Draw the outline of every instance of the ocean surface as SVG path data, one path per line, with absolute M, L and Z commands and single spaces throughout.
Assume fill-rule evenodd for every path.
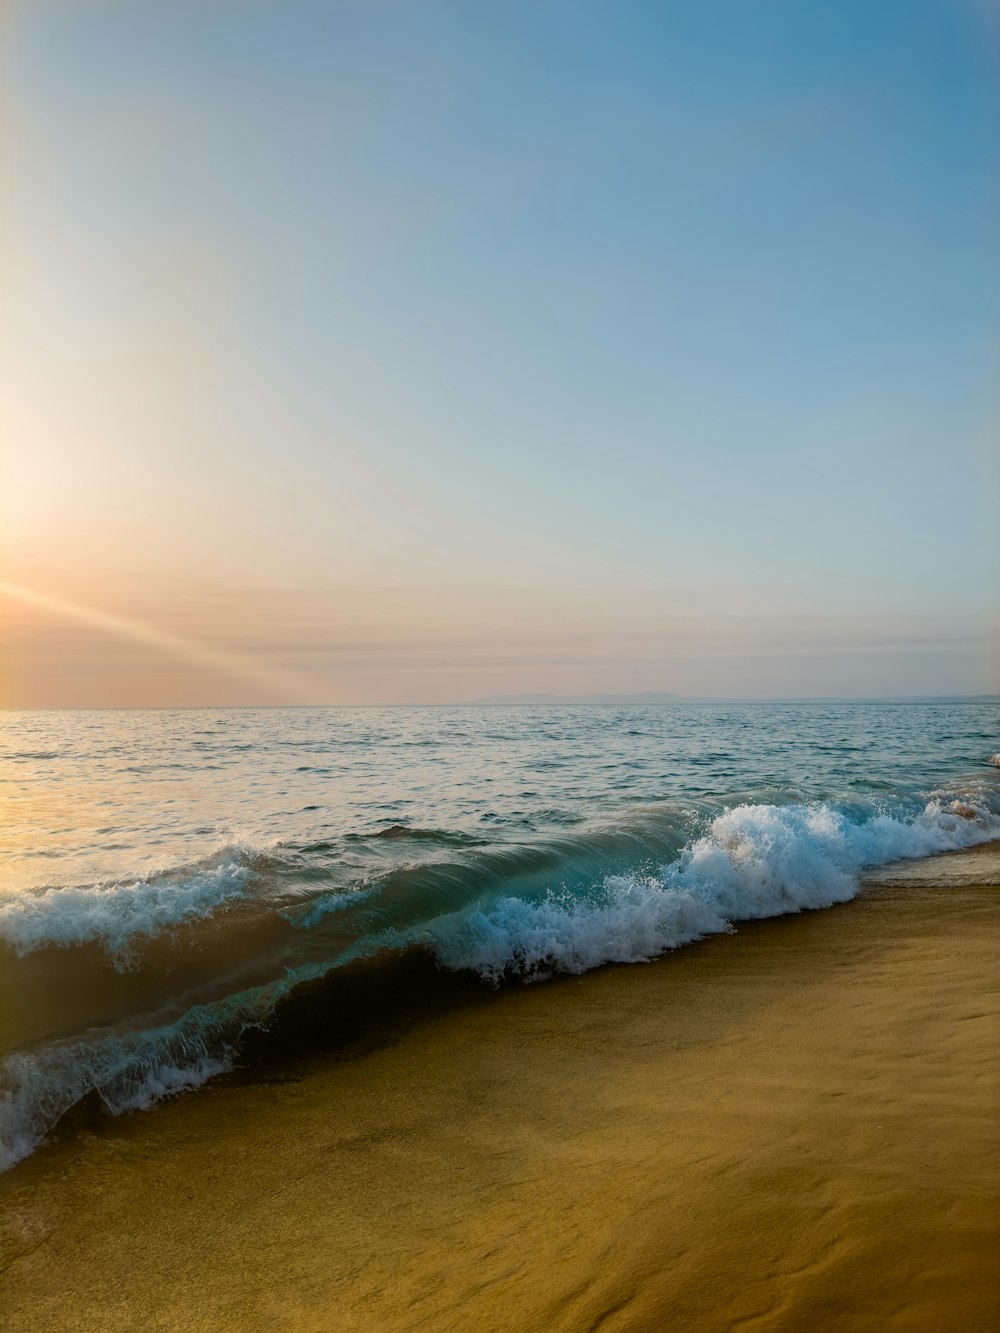
M 442 969 L 481 977 L 483 985 L 582 972 L 608 962 L 640 962 L 751 919 L 831 906 L 854 897 L 864 869 L 1000 838 L 1000 707 L 992 704 L 674 704 L 634 706 L 434 707 L 0 713 L 0 989 L 0 1167 L 25 1157 L 81 1102 L 111 1114 L 143 1109 L 237 1067 L 253 1034 L 292 1037 L 306 998 L 319 1017 L 350 1027 L 352 1013 L 323 1014 L 338 1001 L 329 979 L 377 964 L 391 1004 L 408 1005 L 406 960 L 428 956 Z

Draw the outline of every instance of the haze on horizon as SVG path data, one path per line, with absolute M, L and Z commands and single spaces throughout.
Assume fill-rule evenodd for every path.
M 1000 27 L 979 0 L 846 0 L 841 4 L 539 0 L 531 4 L 186 0 L 14 0 L 4 30 L 3 313 L 0 317 L 0 604 L 4 657 L 0 703 L 11 707 L 449 701 L 499 694 L 641 692 L 770 697 L 985 693 L 1000 690 L 997 614 L 1000 390 L 1000 164 Z

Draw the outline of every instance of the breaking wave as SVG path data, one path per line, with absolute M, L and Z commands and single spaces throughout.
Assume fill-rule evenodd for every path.
M 314 894 L 291 922 L 286 898 L 269 909 L 282 921 L 282 953 L 272 981 L 198 1004 L 179 994 L 155 1013 L 140 1009 L 133 1020 L 12 1052 L 0 1068 L 0 1167 L 27 1156 L 72 1106 L 92 1096 L 112 1115 L 145 1107 L 233 1068 L 248 1030 L 269 1028 L 280 1045 L 283 1005 L 317 981 L 379 955 L 395 967 L 421 951 L 446 971 L 472 973 L 494 985 L 509 977 L 540 980 L 555 972 L 580 973 L 604 964 L 641 962 L 700 938 L 733 929 L 739 922 L 832 906 L 858 893 L 860 871 L 887 862 L 965 848 L 1000 836 L 1000 787 L 988 778 L 916 801 L 911 797 L 830 802 L 745 803 L 705 812 L 699 833 L 683 839 L 691 811 L 678 806 L 661 814 L 661 833 L 653 837 L 648 813 L 640 835 L 624 831 L 582 834 L 535 848 L 453 849 L 450 858 L 366 878 L 363 889 Z M 230 848 L 189 874 L 35 893 L 0 905 L 0 935 L 22 957 L 47 945 L 98 944 L 120 967 L 137 941 L 211 915 L 247 893 L 257 862 L 252 851 Z M 392 997 L 402 1008 L 411 1000 L 402 986 Z M 319 993 L 309 1003 L 330 1005 Z
M 97 943 L 122 967 L 130 963 L 134 944 L 138 938 L 153 938 L 177 926 L 208 917 L 232 899 L 243 896 L 255 867 L 256 853 L 246 847 L 226 847 L 207 864 L 138 878 L 85 885 L 51 887 L 10 896 L 0 902 L 0 936 L 20 957 L 45 947 L 65 947 Z
M 582 972 L 609 962 L 639 962 L 707 935 L 731 929 L 733 923 L 830 906 L 853 898 L 858 890 L 858 873 L 866 867 L 963 848 L 1000 836 L 1000 816 L 987 806 L 937 793 L 916 818 L 908 821 L 883 813 L 859 823 L 829 804 L 779 806 L 744 804 L 717 816 L 707 833 L 655 875 L 610 875 L 586 897 L 550 890 L 540 902 L 505 896 L 486 910 L 475 910 L 461 919 L 434 922 L 422 935 L 445 967 L 472 969 L 494 983 L 509 973 Z

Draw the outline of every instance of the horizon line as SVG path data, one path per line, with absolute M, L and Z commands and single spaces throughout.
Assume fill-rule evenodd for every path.
M 352 709 L 377 708 L 433 708 L 546 706 L 595 707 L 626 706 L 631 703 L 655 707 L 676 704 L 849 704 L 1000 703 L 1000 693 L 955 693 L 903 695 L 711 696 L 666 694 L 656 698 L 656 692 L 637 692 L 633 695 L 599 694 L 586 696 L 534 695 L 530 694 L 441 701 L 405 701 L 215 704 L 114 704 L 92 705 L 0 705 L 0 712 L 91 712 L 230 711 Z

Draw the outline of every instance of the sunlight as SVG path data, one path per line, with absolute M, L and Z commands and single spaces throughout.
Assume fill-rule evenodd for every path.
M 264 668 L 237 654 L 177 635 L 150 625 L 36 590 L 0 581 L 0 596 L 33 606 L 59 617 L 83 624 L 112 636 L 141 644 L 182 660 L 255 685 L 266 690 L 275 702 L 300 702 L 306 697 L 303 683 L 293 675 Z

